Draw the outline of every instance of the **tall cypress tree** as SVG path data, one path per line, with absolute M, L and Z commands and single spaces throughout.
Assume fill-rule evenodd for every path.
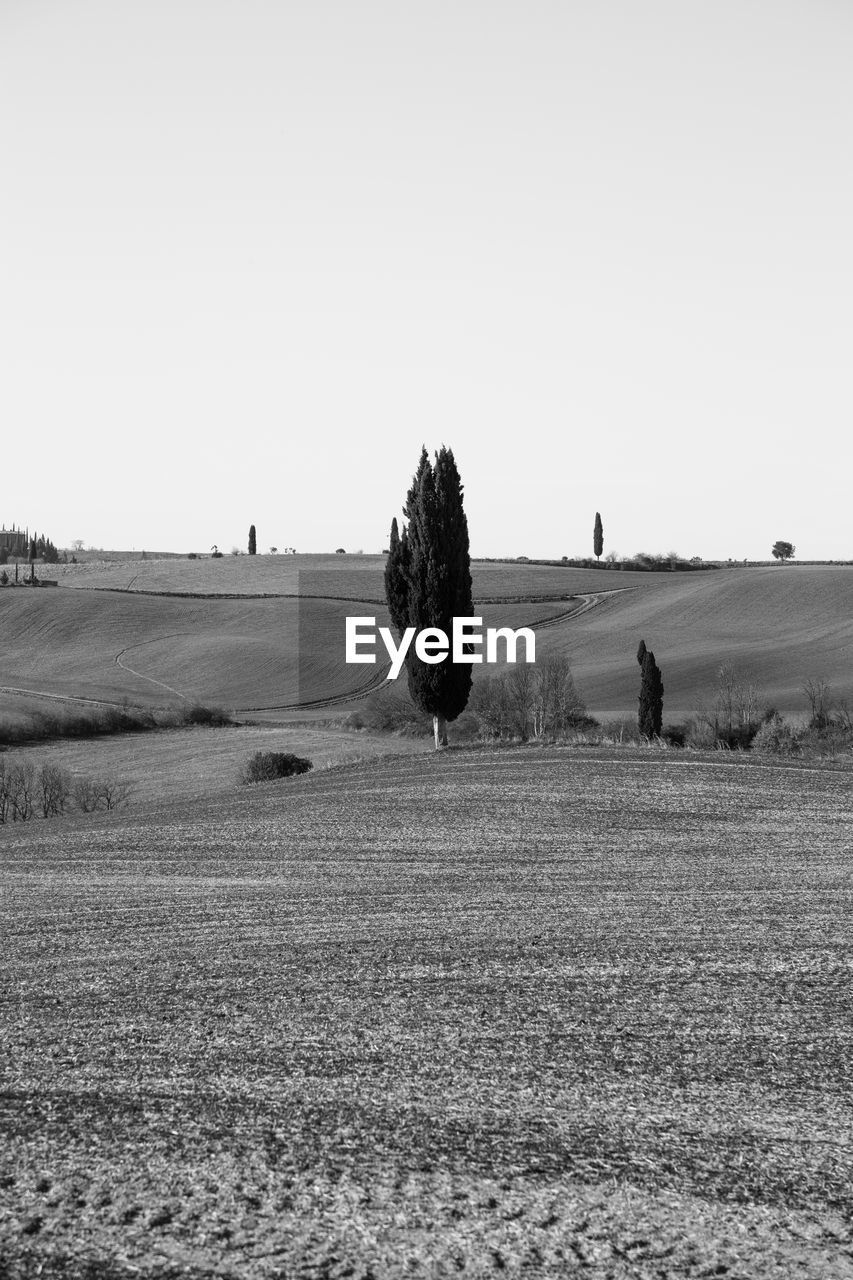
M 473 606 L 468 529 L 463 506 L 463 489 L 452 451 L 442 446 L 433 467 L 424 447 L 403 511 L 409 521 L 401 536 L 393 522 L 385 580 L 387 604 L 395 627 L 401 635 L 408 625 L 419 631 L 432 627 L 441 629 L 450 637 L 455 616 L 472 616 Z M 407 675 L 410 694 L 418 706 L 433 717 L 436 748 L 447 744 L 446 722 L 458 718 L 467 703 L 472 683 L 471 664 L 454 664 L 449 656 L 439 663 L 423 663 L 411 647 L 407 656 Z
M 442 447 L 437 456 L 434 470 L 438 515 L 438 525 L 442 546 L 441 561 L 443 568 L 442 589 L 446 623 L 439 624 L 451 636 L 454 617 L 471 617 L 474 612 L 468 525 L 463 503 L 463 487 L 452 450 Z M 472 687 L 472 665 L 468 663 L 454 663 L 448 659 L 440 667 L 443 678 L 443 713 L 446 720 L 455 720 L 466 707 Z M 446 729 L 441 726 L 446 738 Z
M 654 653 L 646 648 L 641 665 L 641 682 L 638 721 L 640 733 L 649 738 L 661 735 L 662 715 L 664 689 L 660 670 L 655 661 Z
M 248 540 L 248 555 L 256 555 L 256 533 L 255 524 L 250 525 Z
M 594 529 L 594 554 L 598 560 L 603 552 L 603 526 L 600 513 L 596 511 Z

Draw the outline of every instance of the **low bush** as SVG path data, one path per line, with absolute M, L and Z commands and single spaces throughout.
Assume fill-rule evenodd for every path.
M 688 728 L 687 724 L 672 724 L 663 726 L 661 737 L 668 745 L 679 748 L 684 748 L 687 740 Z
M 254 754 L 243 767 L 240 776 L 240 782 L 245 785 L 276 780 L 305 773 L 313 768 L 312 762 L 305 758 L 301 758 L 291 753 L 266 752 L 260 751 Z
M 104 705 L 87 709 L 58 704 L 56 710 L 32 710 L 22 719 L 0 722 L 0 747 L 65 738 L 87 738 L 106 735 L 152 731 L 159 728 L 173 728 L 197 725 L 215 727 L 233 724 L 229 714 L 220 708 L 183 704 L 178 707 L 164 710 L 153 710 L 127 705 Z
M 691 748 L 699 750 L 714 750 L 718 742 L 718 737 L 715 727 L 703 717 L 696 717 L 687 722 L 686 731 L 686 745 Z
M 620 719 L 604 721 L 599 728 L 598 734 L 601 745 L 639 744 L 641 736 L 636 718 L 632 719 Z M 590 735 L 592 739 L 597 735 Z
M 343 722 L 345 727 L 358 730 L 400 734 L 410 736 L 426 736 L 432 733 L 431 719 L 417 708 L 406 693 L 384 689 L 358 702 L 358 706 Z
M 222 727 L 234 724 L 231 715 L 219 707 L 199 704 L 193 704 L 178 709 L 178 723 L 185 726 L 195 726 Z
M 785 755 L 799 753 L 800 747 L 796 730 L 777 713 L 773 715 L 762 723 L 752 740 L 751 746 L 754 751 L 762 753 Z

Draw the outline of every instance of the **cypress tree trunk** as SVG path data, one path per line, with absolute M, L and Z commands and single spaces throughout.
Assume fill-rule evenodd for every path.
M 438 750 L 448 745 L 447 730 L 447 723 L 445 717 L 440 714 L 435 714 L 433 718 L 435 749 Z

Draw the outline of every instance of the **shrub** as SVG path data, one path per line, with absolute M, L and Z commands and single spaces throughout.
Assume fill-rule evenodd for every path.
M 779 714 L 775 712 L 761 724 L 752 740 L 752 749 L 757 752 L 784 755 L 789 755 L 799 751 L 798 735 L 792 726 L 783 720 Z
M 264 752 L 260 751 L 254 754 L 244 766 L 240 776 L 241 784 L 246 785 L 275 780 L 305 773 L 313 768 L 312 762 L 305 758 L 301 758 L 291 753 Z
M 636 718 L 630 719 L 619 719 L 606 721 L 601 725 L 599 739 L 601 745 L 607 745 L 640 744 L 641 737 Z
M 665 725 L 662 730 L 661 736 L 668 745 L 675 747 L 682 748 L 686 745 L 688 730 L 687 724 L 674 724 L 672 725 Z
M 686 745 L 694 749 L 707 750 L 712 750 L 717 746 L 718 736 L 713 724 L 708 722 L 704 717 L 696 717 L 687 723 Z
M 179 708 L 177 714 L 178 724 L 189 726 L 196 725 L 214 727 L 221 727 L 233 724 L 230 714 L 220 707 L 197 704 L 193 704 L 189 706 Z
M 387 687 L 358 702 L 358 706 L 344 721 L 345 728 L 364 729 L 376 732 L 393 733 L 409 736 L 424 736 L 433 731 L 427 715 L 419 710 L 405 693 L 398 693 Z

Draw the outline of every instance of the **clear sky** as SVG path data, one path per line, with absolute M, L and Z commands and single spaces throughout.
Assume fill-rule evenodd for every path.
M 765 558 L 777 537 L 795 542 L 799 558 L 853 558 L 850 514 L 853 396 L 853 4 L 844 0 L 181 0 L 0 0 L 0 417 L 4 439 L 0 522 L 29 522 L 65 546 L 73 537 L 101 547 L 187 550 L 244 545 L 249 523 L 257 524 L 259 548 L 381 550 L 424 444 L 453 447 L 463 479 L 474 554 L 547 556 L 590 554 L 595 510 L 602 511 L 606 550 Z

